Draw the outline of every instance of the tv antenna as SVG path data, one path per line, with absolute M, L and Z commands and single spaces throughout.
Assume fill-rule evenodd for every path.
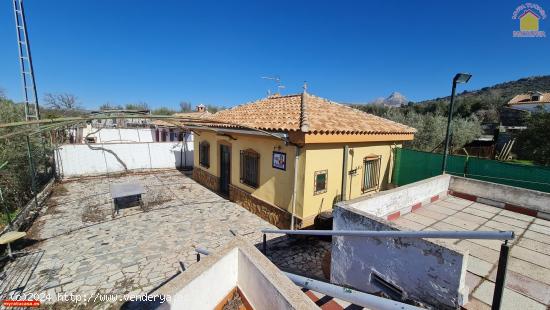
M 275 82 L 277 86 L 277 90 L 276 94 L 281 94 L 281 90 L 285 88 L 285 87 L 286 86 L 282 85 L 281 80 L 277 75 L 277 77 L 273 77 L 265 76 L 260 78 L 262 79 L 271 80 Z M 272 95 L 271 94 L 271 89 L 268 89 L 268 96 Z

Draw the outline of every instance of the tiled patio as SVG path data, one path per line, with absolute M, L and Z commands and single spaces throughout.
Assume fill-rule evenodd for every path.
M 503 309 L 546 309 L 550 304 L 550 221 L 544 220 L 479 203 L 450 196 L 442 200 L 437 201 L 395 220 L 398 225 L 414 230 L 513 230 L 517 236 L 511 243 L 511 250 L 507 273 L 506 286 L 503 302 Z M 469 250 L 468 271 L 466 280 L 470 290 L 470 301 L 464 308 L 469 309 L 489 309 L 492 300 L 498 260 L 501 241 L 485 240 L 448 240 L 439 240 L 445 243 L 452 243 L 464 249 Z
M 4 267 L 7 275 L 0 284 L 0 293 L 16 289 L 26 292 L 45 293 L 71 293 L 86 296 L 97 294 L 140 294 L 148 292 L 179 271 L 181 262 L 187 267 L 196 262 L 195 245 L 214 251 L 234 237 L 233 233 L 243 236 L 253 244 L 261 242 L 261 229 L 274 227 L 243 208 L 218 196 L 175 169 L 156 173 L 131 174 L 120 177 L 99 177 L 78 179 L 66 182 L 57 187 L 48 202 L 47 207 L 30 229 L 27 242 L 34 244 L 23 249 L 34 254 L 21 257 Z M 113 218 L 108 183 L 140 182 L 147 189 L 144 198 L 148 205 L 144 210 L 138 206 L 124 209 Z M 97 308 L 110 307 L 106 304 L 93 304 Z

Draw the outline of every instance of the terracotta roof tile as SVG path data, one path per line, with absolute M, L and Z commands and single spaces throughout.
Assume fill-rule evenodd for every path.
M 176 117 L 186 118 L 199 119 L 209 119 L 213 114 L 207 111 L 203 111 L 205 112 L 191 112 L 179 113 L 175 113 L 171 116 Z M 168 127 L 179 127 L 175 125 L 180 122 L 182 121 L 176 120 L 166 121 L 161 119 L 157 119 L 157 120 L 152 121 L 152 124 L 157 126 Z
M 346 133 L 353 134 L 402 134 L 415 133 L 415 129 L 347 106 L 305 93 L 301 94 L 284 96 L 274 96 L 262 99 L 254 102 L 241 105 L 215 113 L 210 119 L 229 124 L 225 125 L 216 124 L 211 126 L 248 127 L 264 130 L 283 131 L 296 131 L 331 134 L 342 134 Z
M 536 92 L 540 97 L 540 101 L 532 101 L 532 96 L 536 93 L 532 93 L 522 94 L 517 95 L 508 102 L 508 105 L 522 104 L 525 103 L 549 103 L 550 101 L 550 93 L 546 93 Z
M 194 112 L 176 113 L 172 115 L 176 117 L 195 118 L 208 118 L 213 115 L 213 114 L 207 111 L 203 111 L 205 112 Z

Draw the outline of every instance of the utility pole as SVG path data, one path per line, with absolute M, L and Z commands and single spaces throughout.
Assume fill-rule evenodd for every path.
M 459 83 L 467 83 L 471 77 L 471 75 L 466 73 L 457 73 L 453 79 L 452 86 L 452 90 L 448 114 L 447 128 L 446 132 L 444 152 L 443 156 L 442 169 L 442 174 L 446 173 L 447 159 L 448 155 L 448 151 L 450 143 L 451 129 L 452 118 L 453 108 L 454 98 L 455 100 L 456 84 Z
M 13 6 L 16 29 L 18 48 L 19 59 L 25 107 L 25 121 L 40 120 L 40 114 L 33 66 L 29 38 L 28 39 L 27 25 L 24 10 L 23 0 L 13 0 Z M 30 136 L 26 135 L 27 155 L 29 163 L 29 172 L 31 176 L 31 187 L 34 198 L 35 207 L 38 208 L 36 176 L 36 171 L 32 154 Z
M 25 116 L 27 121 L 32 120 L 40 120 L 40 114 L 35 79 L 34 71 L 27 29 L 27 25 L 24 10 L 23 0 L 13 0 L 14 16 L 15 18 L 18 48 L 23 90 L 25 106 Z

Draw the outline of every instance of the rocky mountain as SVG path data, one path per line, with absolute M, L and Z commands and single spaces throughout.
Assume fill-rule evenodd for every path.
M 382 105 L 388 107 L 400 107 L 401 105 L 405 105 L 409 102 L 407 98 L 405 96 L 398 92 L 393 92 L 386 98 L 378 98 L 370 102 L 369 103 L 369 104 Z

